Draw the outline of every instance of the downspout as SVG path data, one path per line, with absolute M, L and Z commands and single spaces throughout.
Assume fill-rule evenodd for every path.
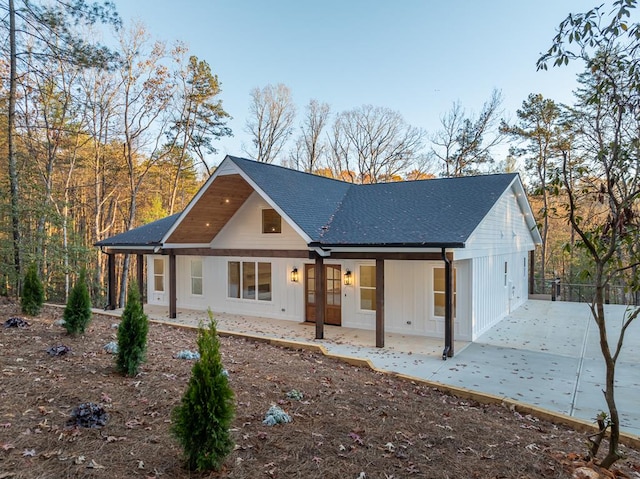
M 445 329 L 444 348 L 442 356 L 443 361 L 452 356 L 454 352 L 453 343 L 453 318 L 452 297 L 453 293 L 452 288 L 452 263 L 447 257 L 445 248 L 442 248 L 442 258 L 445 264 Z

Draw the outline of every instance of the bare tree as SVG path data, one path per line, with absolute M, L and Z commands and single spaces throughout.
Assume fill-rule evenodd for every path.
M 261 89 L 256 87 L 251 92 L 250 114 L 246 124 L 246 131 L 252 135 L 253 150 L 246 152 L 251 158 L 261 162 L 272 163 L 276 159 L 287 142 L 292 132 L 296 111 L 289 88 L 283 84 L 269 85 Z
M 163 158 L 168 152 L 163 147 L 164 132 L 170 119 L 167 109 L 175 90 L 169 70 L 162 62 L 166 55 L 165 45 L 157 41 L 148 49 L 150 40 L 143 26 L 138 24 L 121 36 L 122 65 L 119 70 L 120 82 L 118 88 L 120 97 L 119 126 L 122 144 L 122 156 L 126 165 L 129 198 L 128 209 L 123 215 L 126 232 L 135 226 L 138 194 L 145 178 L 152 166 Z M 124 257 L 121 279 L 119 305 L 124 305 L 126 295 L 130 258 L 128 254 Z
M 398 180 L 414 164 L 421 161 L 425 131 L 408 125 L 399 113 L 387 108 L 365 105 L 361 107 L 340 113 L 334 123 L 330 140 L 330 163 L 336 177 L 357 183 L 374 183 Z
M 327 150 L 327 145 L 321 140 L 321 136 L 329 118 L 330 108 L 327 103 L 321 103 L 312 98 L 306 108 L 303 123 L 300 128 L 301 132 L 291 153 L 291 163 L 294 168 L 309 172 L 314 172 L 320 167 L 321 161 Z
M 468 115 L 459 102 L 454 103 L 450 111 L 440 117 L 442 128 L 432 138 L 431 155 L 442 163 L 442 176 L 451 177 L 468 176 L 487 172 L 487 167 L 493 163 L 491 151 L 501 140 L 501 132 L 496 128 L 501 114 L 502 94 L 497 90 L 493 90 L 489 100 L 485 102 L 478 116 Z

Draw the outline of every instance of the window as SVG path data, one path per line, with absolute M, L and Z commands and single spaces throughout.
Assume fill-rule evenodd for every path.
M 228 263 L 228 297 L 233 298 L 239 298 L 251 300 L 271 301 L 272 297 L 271 263 L 253 262 L 242 262 L 232 261 Z
M 434 304 L 434 315 L 444 317 L 445 315 L 445 268 L 434 268 L 433 271 Z M 453 272 L 453 309 L 454 307 L 453 315 L 455 318 L 456 314 L 456 271 L 454 267 Z
M 360 265 L 360 280 L 359 284 L 360 294 L 360 309 L 374 311 L 376 310 L 376 267 L 372 265 Z
M 240 298 L 240 262 L 228 262 L 228 297 L 233 298 Z
M 273 209 L 262 209 L 262 233 L 266 234 L 277 233 L 281 233 L 281 216 Z
M 164 258 L 154 258 L 154 292 L 164 292 Z
M 192 259 L 191 264 L 191 291 L 192 295 L 203 295 L 203 286 L 202 263 L 202 259 Z

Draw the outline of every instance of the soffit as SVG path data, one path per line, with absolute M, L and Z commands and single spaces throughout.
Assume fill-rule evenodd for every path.
M 221 175 L 216 178 L 189 211 L 170 236 L 165 243 L 178 244 L 202 244 L 211 242 L 252 193 L 253 189 L 240 175 L 235 174 L 231 175 Z

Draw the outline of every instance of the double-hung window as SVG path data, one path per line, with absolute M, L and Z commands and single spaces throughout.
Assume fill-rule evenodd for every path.
M 203 294 L 203 265 L 201 259 L 191 259 L 191 294 L 199 296 Z
M 164 292 L 164 258 L 155 258 L 153 263 L 154 267 L 154 292 Z
M 433 283 L 434 305 L 434 316 L 438 316 L 445 317 L 445 268 L 433 268 Z M 456 312 L 456 271 L 454 267 L 453 272 L 453 315 L 455 318 Z
M 359 278 L 360 300 L 360 310 L 376 311 L 376 267 L 373 265 L 360 265 L 359 269 L 360 271 Z

